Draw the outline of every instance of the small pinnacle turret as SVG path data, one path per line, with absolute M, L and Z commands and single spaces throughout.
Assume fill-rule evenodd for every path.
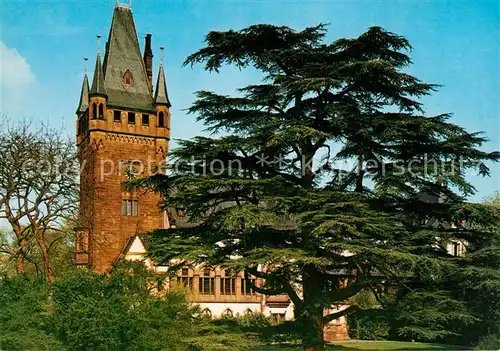
M 86 57 L 84 58 L 85 66 L 85 70 L 83 82 L 81 91 L 79 104 L 76 112 L 77 114 L 81 114 L 85 112 L 88 109 L 89 105 L 89 86 L 87 72 L 87 62 L 88 58 Z
M 98 49 L 95 67 L 92 86 L 89 93 L 89 96 L 100 96 L 107 97 L 107 94 L 104 83 L 104 76 L 101 62 L 99 46 L 99 42 L 100 36 L 97 36 L 98 45 Z
M 163 66 L 163 47 L 160 48 L 161 54 L 159 70 L 156 87 L 154 101 L 156 105 L 165 105 L 168 107 L 172 106 L 171 105 L 168 96 Z

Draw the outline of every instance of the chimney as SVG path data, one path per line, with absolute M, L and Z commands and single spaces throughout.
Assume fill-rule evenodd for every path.
M 151 92 L 153 91 L 152 84 L 152 75 L 153 65 L 152 63 L 153 55 L 151 47 L 151 39 L 152 35 L 151 34 L 147 34 L 145 38 L 144 55 L 143 57 L 147 75 L 148 79 L 149 86 L 151 90 Z

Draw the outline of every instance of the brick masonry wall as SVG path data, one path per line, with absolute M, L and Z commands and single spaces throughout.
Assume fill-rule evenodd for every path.
M 128 123 L 128 111 L 122 111 L 120 123 L 113 120 L 113 111 L 105 109 L 104 119 L 89 119 L 89 133 L 77 137 L 80 162 L 83 166 L 81 174 L 81 221 L 89 236 L 89 249 L 88 264 L 98 272 L 106 272 L 119 257 L 129 238 L 139 233 L 155 230 L 162 227 L 164 223 L 164 214 L 159 210 L 160 197 L 156 194 L 142 190 L 127 191 L 123 186 L 123 182 L 127 180 L 125 173 L 128 161 L 133 161 L 137 170 L 141 172 L 138 177 L 148 175 L 153 167 L 164 161 L 168 151 L 169 121 L 168 108 L 158 108 L 166 113 L 166 128 L 157 127 L 155 114 L 149 114 L 149 125 L 142 125 L 142 113 L 135 113 L 135 123 Z M 122 216 L 122 200 L 138 200 L 138 216 Z

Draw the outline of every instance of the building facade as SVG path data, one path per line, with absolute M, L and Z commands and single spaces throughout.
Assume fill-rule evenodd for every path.
M 98 272 L 106 272 L 120 255 L 128 239 L 138 233 L 150 231 L 167 226 L 165 216 L 159 209 L 159 196 L 151 192 L 127 191 L 122 185 L 125 180 L 150 173 L 165 160 L 168 149 L 170 133 L 170 107 L 162 64 L 160 64 L 156 86 L 152 95 L 152 63 L 151 34 L 146 37 L 142 56 L 130 7 L 117 5 L 114 10 L 111 26 L 102 63 L 99 49 L 97 54 L 92 84 L 89 89 L 87 74 L 85 74 L 77 116 L 77 140 L 78 156 L 81 168 L 81 188 L 80 209 L 81 227 L 78 233 L 76 264 L 90 266 Z
M 77 114 L 77 144 L 81 173 L 80 213 L 81 225 L 77 232 L 76 251 L 76 265 L 90 267 L 98 272 L 107 272 L 113 263 L 121 259 L 143 261 L 150 268 L 159 273 L 166 272 L 168 267 L 157 265 L 147 258 L 147 234 L 142 234 L 161 228 L 169 228 L 169 216 L 160 210 L 160 198 L 156 193 L 124 189 L 123 182 L 129 179 L 154 173 L 165 160 L 168 150 L 170 134 L 170 101 L 168 97 L 162 59 L 160 62 L 156 80 L 153 80 L 153 54 L 150 34 L 146 35 L 142 54 L 130 6 L 116 4 L 103 58 L 98 49 L 91 87 L 85 72 Z M 212 316 L 247 314 L 259 312 L 285 320 L 293 320 L 293 306 L 286 295 L 266 296 L 254 292 L 242 275 L 226 275 L 223 269 L 207 270 L 199 266 L 183 268 L 166 282 L 167 287 L 183 286 L 188 289 L 192 301 L 199 304 L 203 313 Z M 345 320 L 343 317 L 325 328 L 325 336 L 331 340 L 348 338 Z M 182 213 L 175 213 L 171 225 L 188 225 Z M 258 286 L 263 283 L 258 279 L 252 280 Z

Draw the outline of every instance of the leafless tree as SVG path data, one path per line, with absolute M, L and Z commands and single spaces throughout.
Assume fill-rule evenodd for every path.
M 78 204 L 78 169 L 75 165 L 76 158 L 74 142 L 64 137 L 63 130 L 56 130 L 43 125 L 37 128 L 25 123 L 14 126 L 3 123 L 0 133 L 0 217 L 9 223 L 15 240 L 15 251 L 11 253 L 16 261 L 16 269 L 18 273 L 23 272 L 30 248 L 36 245 L 40 255 L 40 264 L 47 280 L 52 281 L 54 276 L 49 256 L 51 246 L 67 233 L 63 228 L 63 222 L 74 219 Z M 60 232 L 61 236 L 56 235 Z

